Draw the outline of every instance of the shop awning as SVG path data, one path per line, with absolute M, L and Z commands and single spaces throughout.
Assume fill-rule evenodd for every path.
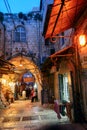
M 3 74 L 14 73 L 13 68 L 15 66 L 6 60 L 0 57 L 0 74 Z
M 67 47 L 59 51 L 58 51 L 55 53 L 51 55 L 50 56 L 51 59 L 58 57 L 63 57 L 72 56 L 74 52 L 75 48 L 72 46 L 68 46 L 70 47 Z
M 58 51 L 55 53 L 49 56 L 44 63 L 42 67 L 42 72 L 49 72 L 52 66 L 53 66 L 56 62 L 58 67 L 60 63 L 64 58 L 66 61 L 66 56 L 68 60 L 69 58 L 70 60 L 70 57 L 74 56 L 75 52 L 75 50 L 74 46 L 70 46 L 68 47 L 67 47 L 59 51 Z
M 46 39 L 59 34 L 60 33 L 70 28 L 73 28 L 74 27 L 76 23 L 79 19 L 87 7 L 87 0 L 54 0 L 53 6 L 52 4 L 48 6 L 46 17 L 44 27 L 43 34 L 45 38 Z

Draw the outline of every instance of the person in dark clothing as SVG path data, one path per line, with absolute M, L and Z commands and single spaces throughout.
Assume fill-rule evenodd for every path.
M 32 102 L 36 101 L 37 95 L 36 91 L 33 89 L 32 88 L 31 95 L 31 102 Z

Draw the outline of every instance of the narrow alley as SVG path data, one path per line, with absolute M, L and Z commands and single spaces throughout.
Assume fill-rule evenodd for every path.
M 51 106 L 44 106 L 46 105 L 42 106 L 39 102 L 30 103 L 32 102 L 29 100 L 18 100 L 16 101 L 8 106 L 9 107 L 2 110 L 0 110 L 0 116 L 1 114 L 0 123 L 0 130 L 35 130 L 39 129 L 44 126 L 49 126 L 53 124 L 58 124 L 63 126 L 63 124 L 68 125 L 68 126 L 70 130 L 70 127 L 71 123 L 70 123 L 68 118 L 65 116 L 60 119 L 57 118 L 57 115 L 53 109 L 53 106 L 49 105 Z M 80 129 L 78 124 L 76 127 L 75 124 L 73 128 L 75 127 L 80 130 L 84 130 L 84 129 L 80 124 Z
M 87 130 L 87 0 L 31 0 L 27 1 L 15 0 L 0 0 L 0 130 Z M 38 5 L 34 5 L 36 1 L 38 1 Z M 19 11 L 15 10 L 18 9 Z

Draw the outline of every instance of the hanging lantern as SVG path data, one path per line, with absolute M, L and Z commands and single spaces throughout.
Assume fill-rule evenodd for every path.
M 81 46 L 85 46 L 86 44 L 86 36 L 84 35 L 80 35 L 79 38 L 79 43 Z

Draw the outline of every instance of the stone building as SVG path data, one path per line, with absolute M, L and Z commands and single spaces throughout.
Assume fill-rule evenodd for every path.
M 41 65 L 49 54 L 46 47 L 44 43 L 44 39 L 42 35 L 42 17 L 40 11 L 33 11 L 26 14 L 24 14 L 20 12 L 19 14 L 3 14 L 3 20 L 1 24 L 0 22 L 0 56 L 3 56 L 3 67 L 4 71 L 3 73 L 1 69 L 0 70 L 2 73 L 1 78 L 1 84 L 6 87 L 10 86 L 13 94 L 14 94 L 14 90 L 15 86 L 20 86 L 22 82 L 23 76 L 26 73 L 30 73 L 34 76 L 35 80 L 35 86 L 38 87 L 38 100 L 41 100 L 41 95 L 40 97 L 41 89 L 41 76 L 40 67 Z M 9 63 L 7 64 L 9 65 L 5 67 L 4 63 Z M 13 73 L 10 73 L 9 69 L 13 71 Z M 32 80 L 31 78 L 27 78 L 28 80 Z M 8 66 L 10 65 L 12 65 L 13 66 Z M 31 82 L 33 81 L 28 81 Z M 8 61 L 10 62 L 7 62 Z
M 87 120 L 87 98 L 85 92 L 87 92 L 86 86 L 86 48 L 87 44 L 85 47 L 81 47 L 79 43 L 78 39 L 81 34 L 85 34 L 86 38 L 87 37 L 87 33 L 86 29 L 87 25 L 87 18 L 86 14 L 87 8 L 87 1 L 82 0 L 78 2 L 72 0 L 67 2 L 63 0 L 63 1 L 52 0 L 48 1 L 41 0 L 41 8 L 44 15 L 43 18 L 43 35 L 45 39 L 48 39 L 57 45 L 56 42 L 57 40 L 59 49 L 53 54 L 52 54 L 44 64 L 43 68 L 43 72 L 44 70 L 46 71 L 44 79 L 48 79 L 49 85 L 50 90 L 53 96 L 59 101 L 65 100 L 73 105 L 71 112 L 72 121 L 73 120 L 74 120 L 78 122 L 85 120 Z M 50 68 L 46 70 L 45 69 L 45 68 Z M 70 33 L 69 29 L 71 29 Z
M 58 44 L 56 45 L 52 43 L 54 42 L 49 42 L 49 39 L 45 40 L 42 34 L 43 25 L 42 22 L 42 12 L 37 10 L 36 11 L 32 10 L 34 11 L 27 13 L 29 14 L 24 14 L 21 12 L 18 14 L 3 14 L 3 20 L 0 24 L 0 43 L 1 47 L 0 51 L 1 55 L 0 56 L 3 57 L 3 67 L 4 71 L 3 73 L 1 69 L 2 76 L 1 74 L 1 84 L 6 87 L 10 86 L 12 92 L 14 95 L 15 87 L 16 86 L 20 87 L 23 77 L 23 75 L 26 73 L 32 73 L 32 74 L 35 78 L 35 84 L 38 89 L 38 98 L 41 102 L 41 90 L 43 87 L 45 83 L 46 82 L 42 82 L 43 78 L 42 74 L 40 69 L 42 65 L 46 59 L 48 57 L 52 54 L 59 49 L 60 49 L 58 45 L 59 41 L 55 42 Z M 4 63 L 6 62 L 6 67 L 5 69 Z
M 5 26 L 6 30 L 5 31 L 5 53 L 6 59 L 8 59 L 13 56 L 19 53 L 22 53 L 28 56 L 28 55 L 32 57 L 34 60 L 41 58 L 40 55 L 41 51 L 40 48 L 40 46 L 41 48 L 40 43 L 44 42 L 42 40 L 41 31 L 41 27 L 39 26 L 42 26 L 41 21 L 36 19 L 35 21 L 34 18 L 32 18 L 30 19 L 27 15 L 26 13 L 26 15 L 24 14 L 25 18 L 26 16 L 26 20 L 22 18 L 19 18 L 21 17 L 17 15 L 19 14 L 5 14 L 4 16 L 4 20 L 3 22 Z M 36 15 L 34 13 L 33 13 L 33 15 Z M 38 61 L 39 60 L 35 61 L 38 62 Z M 35 16 L 33 16 L 31 16 L 33 17 Z

